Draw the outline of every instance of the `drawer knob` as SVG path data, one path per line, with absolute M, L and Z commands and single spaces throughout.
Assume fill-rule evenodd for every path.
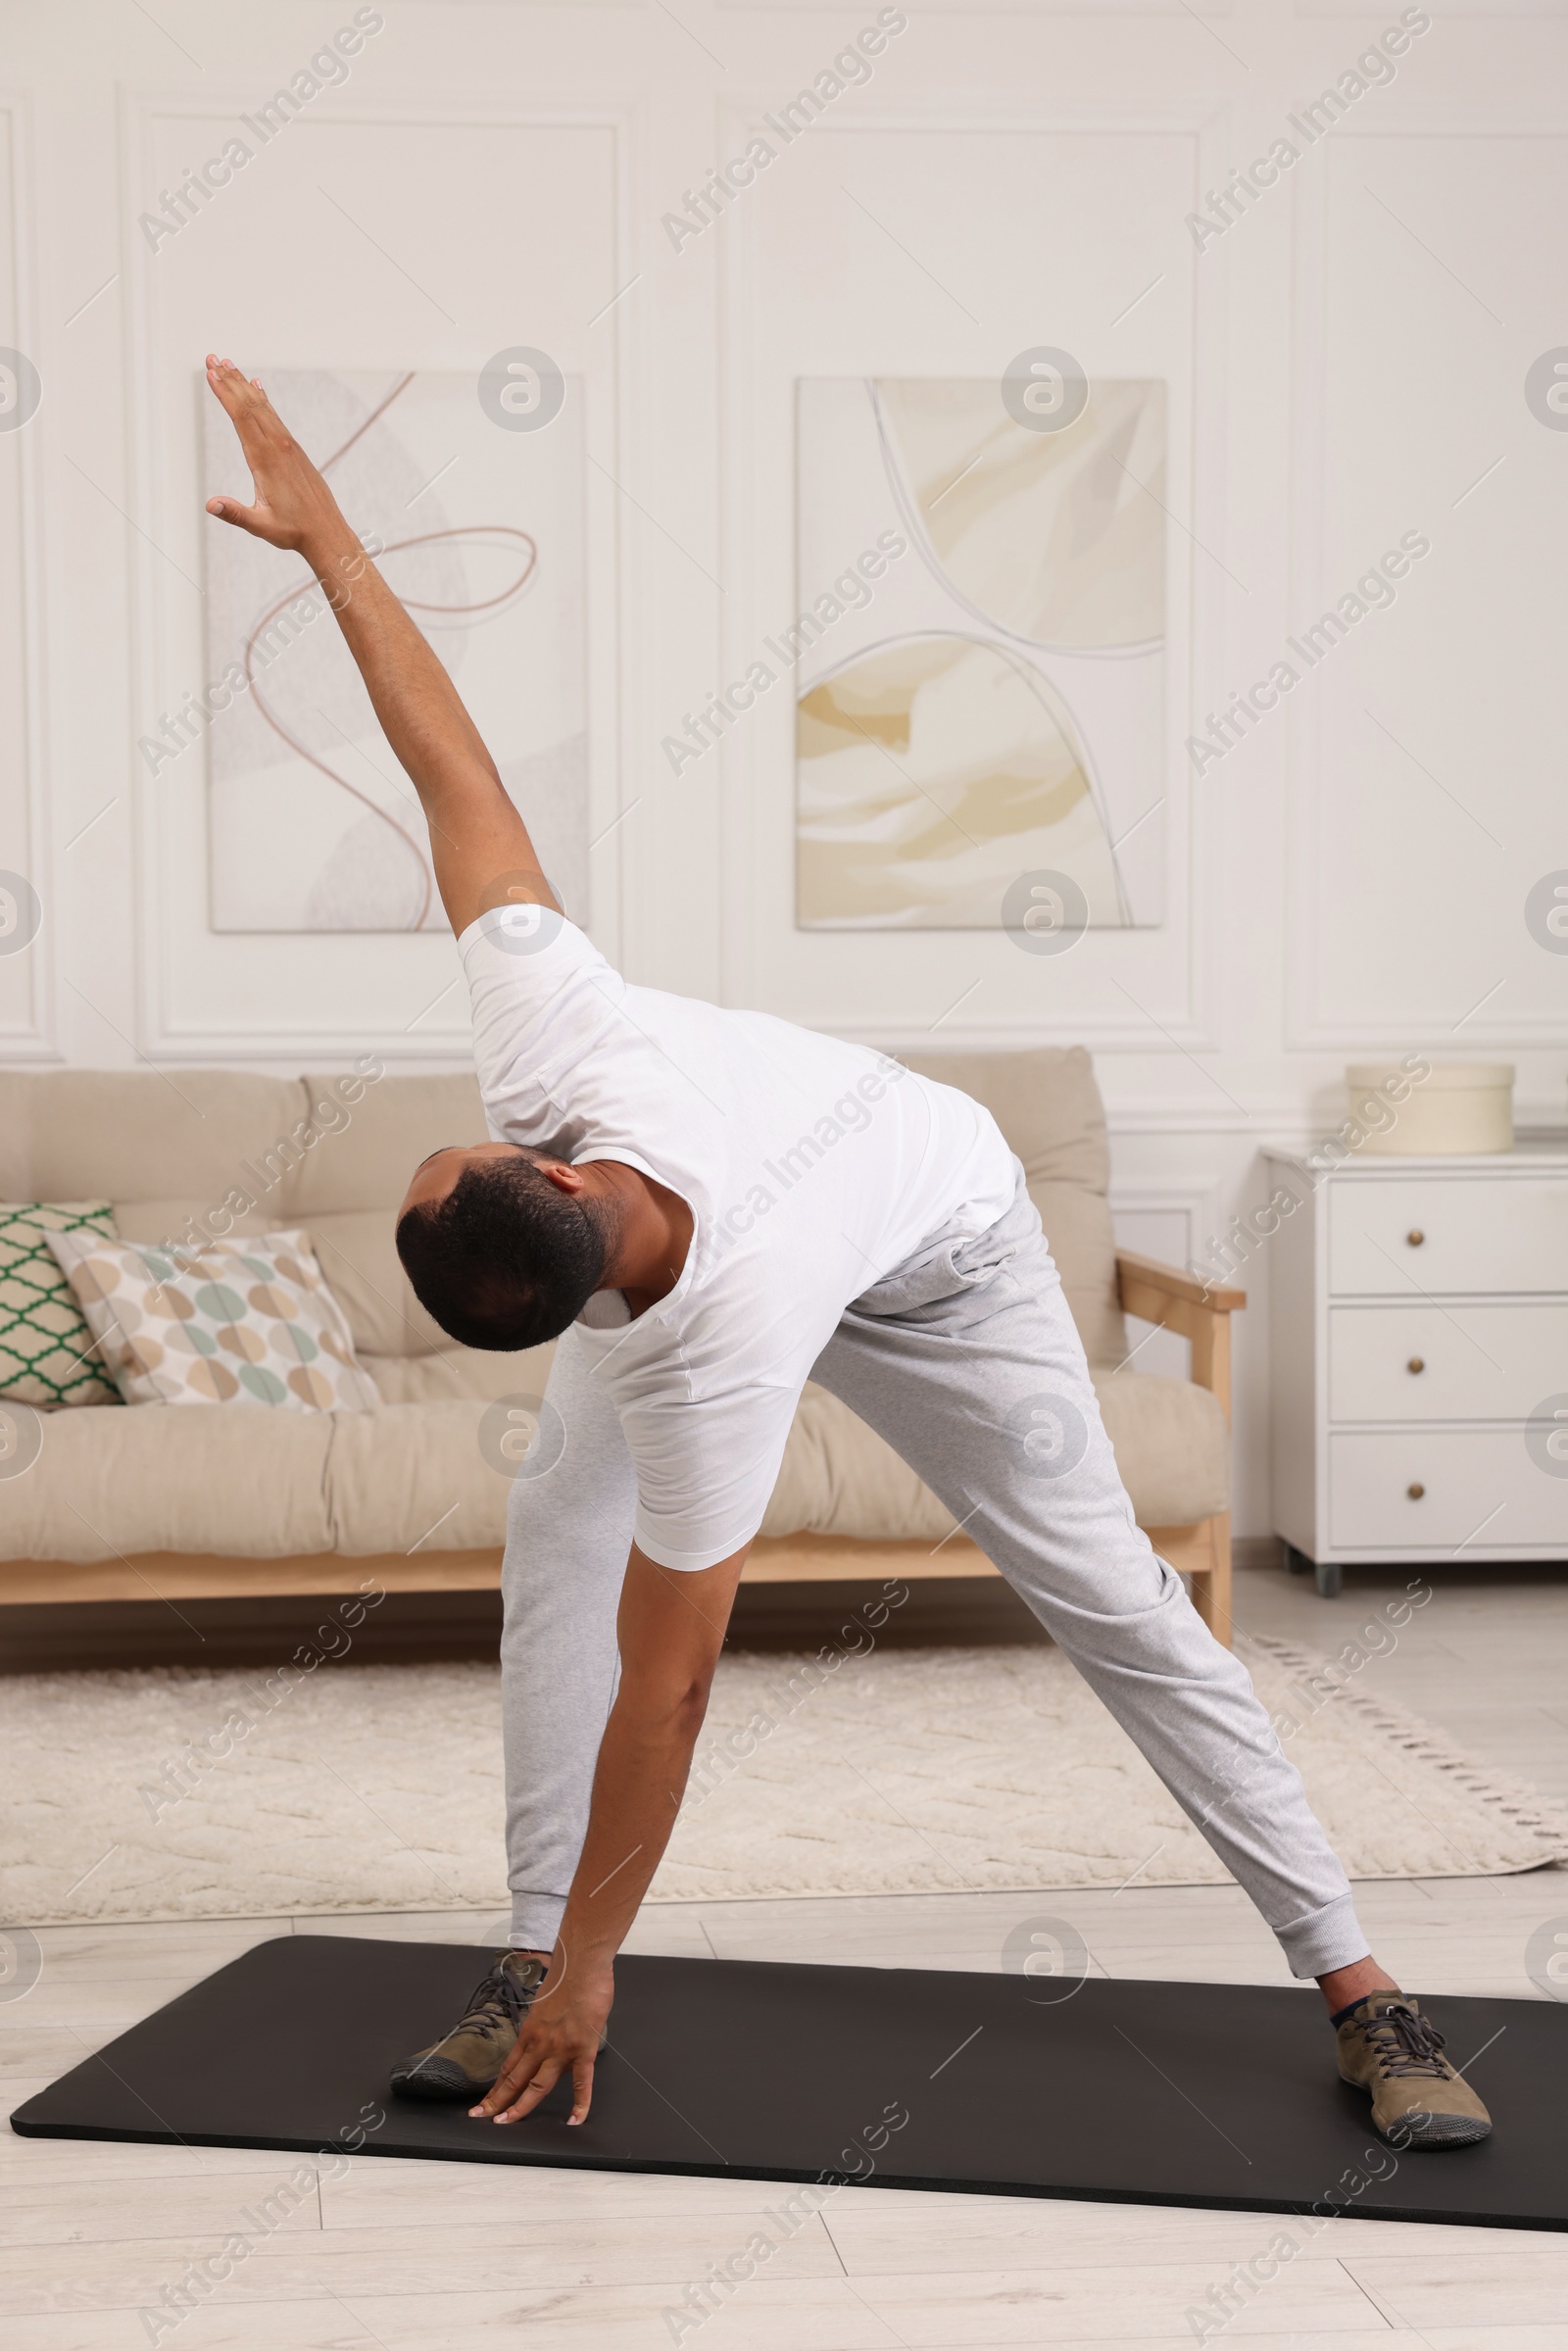
M 1412 1356 L 1407 1363 L 1407 1372 L 1412 1375 L 1418 1375 L 1424 1372 L 1425 1368 L 1424 1359 L 1419 1356 Z
M 1423 1498 L 1425 1492 L 1424 1486 L 1420 1481 L 1410 1483 L 1407 1489 L 1408 1497 L 1414 1500 Z
M 1425 1237 L 1424 1232 L 1417 1227 L 1409 1231 L 1406 1236 L 1407 1247 L 1418 1248 L 1424 1245 Z

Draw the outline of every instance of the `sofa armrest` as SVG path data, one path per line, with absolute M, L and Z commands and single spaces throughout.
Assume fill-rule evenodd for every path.
M 1191 1381 L 1214 1394 L 1229 1424 L 1231 1409 L 1230 1314 L 1246 1306 L 1246 1293 L 1238 1288 L 1204 1284 L 1190 1274 L 1125 1250 L 1116 1252 L 1118 1298 L 1123 1310 L 1187 1338 L 1191 1346 Z M 1228 1510 L 1193 1531 L 1206 1540 L 1207 1562 L 1190 1568 L 1194 1605 L 1216 1638 L 1226 1647 L 1231 1641 L 1231 1554 L 1230 1522 Z M 1167 1543 L 1166 1555 L 1175 1557 Z
M 1230 1313 L 1246 1306 L 1246 1292 L 1233 1287 L 1203 1284 L 1191 1274 L 1129 1251 L 1118 1251 L 1116 1260 L 1119 1301 L 1124 1311 L 1187 1338 L 1191 1347 L 1192 1380 L 1213 1393 L 1230 1419 Z

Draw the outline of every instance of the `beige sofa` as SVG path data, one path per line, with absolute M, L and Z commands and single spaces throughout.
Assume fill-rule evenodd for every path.
M 497 1582 L 509 1483 L 480 1432 L 487 1405 L 544 1389 L 550 1349 L 499 1357 L 451 1344 L 416 1302 L 395 1252 L 391 1216 L 415 1163 L 443 1142 L 482 1140 L 485 1128 L 472 1077 L 354 1076 L 285 1080 L 235 1071 L 0 1073 L 0 1200 L 111 1199 L 122 1236 L 148 1242 L 178 1236 L 190 1217 L 242 1234 L 298 1225 L 308 1229 L 383 1401 L 371 1412 L 319 1414 L 243 1406 L 89 1406 L 48 1414 L 41 1452 L 25 1474 L 0 1479 L 0 1602 L 392 1590 L 477 1589 Z M 1222 1639 L 1229 1638 L 1228 1312 L 1246 1299 L 1114 1249 L 1106 1193 L 1108 1163 L 1103 1115 L 1088 1053 L 1078 1050 L 909 1058 L 911 1066 L 965 1089 L 991 1107 L 1027 1170 L 1094 1372 L 1103 1414 L 1140 1521 L 1171 1563 L 1193 1576 L 1196 1600 Z M 915 1475 L 834 1397 L 807 1388 L 747 1580 L 992 1574 L 989 1564 Z M 1150 1377 L 1125 1364 L 1127 1311 L 1180 1331 L 1192 1341 L 1192 1380 Z

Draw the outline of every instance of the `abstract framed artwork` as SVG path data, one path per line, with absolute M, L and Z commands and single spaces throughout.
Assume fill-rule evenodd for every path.
M 322 466 L 344 512 L 452 675 L 571 916 L 586 920 L 588 859 L 582 402 L 574 379 L 547 430 L 501 430 L 478 401 L 473 376 L 403 370 L 374 373 L 262 368 L 260 377 L 292 431 Z M 227 705 L 207 729 L 211 923 L 215 932 L 392 932 L 444 926 L 419 803 L 380 732 L 366 690 L 318 590 L 300 563 L 236 530 L 214 524 L 207 534 L 206 658 L 210 708 L 226 680 Z M 202 388 L 205 492 L 249 496 L 249 478 L 225 417 Z
M 1094 379 L 1084 411 L 1060 430 L 1031 430 L 1004 408 L 996 380 L 803 378 L 797 387 L 799 615 L 789 641 L 801 649 L 797 678 L 797 926 L 806 929 L 981 929 L 1004 927 L 1004 897 L 1023 873 L 1064 874 L 1082 895 L 1091 927 L 1157 926 L 1165 904 L 1165 387 L 1157 379 Z M 897 544 L 904 551 L 867 581 L 861 551 Z

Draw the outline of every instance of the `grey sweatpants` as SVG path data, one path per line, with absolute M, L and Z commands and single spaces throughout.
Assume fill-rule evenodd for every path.
M 922 1478 L 1017 1591 L 1128 1734 L 1272 1928 L 1298 1977 L 1320 1975 L 1367 1954 L 1347 1880 L 1240 1661 L 1208 1634 L 1178 1578 L 1138 1528 L 1102 1424 L 1082 1347 L 1021 1173 L 1014 1204 L 989 1232 L 922 1256 L 878 1283 L 850 1304 L 811 1375 L 881 1435 Z M 564 1448 L 546 1474 L 514 1481 L 505 1563 L 504 1704 L 514 1943 L 520 1948 L 552 1946 L 585 1834 L 593 1772 L 618 1675 L 615 1618 L 637 1504 L 634 1472 L 616 1416 L 568 1331 L 557 1349 L 547 1394 L 564 1428 Z

